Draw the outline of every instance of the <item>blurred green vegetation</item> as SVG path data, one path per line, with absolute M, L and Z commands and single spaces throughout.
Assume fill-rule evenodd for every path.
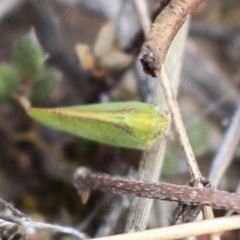
M 33 39 L 32 34 L 26 34 L 19 39 L 16 43 L 13 49 L 12 57 L 12 61 L 8 64 L 0 65 L 0 98 L 6 102 L 8 102 L 12 100 L 14 93 L 18 93 L 22 94 L 22 92 L 26 86 L 30 89 L 30 95 L 28 96 L 33 106 L 39 106 L 43 105 L 48 98 L 54 87 L 57 81 L 60 77 L 60 72 L 55 68 L 46 66 L 43 52 L 41 50 L 37 44 Z

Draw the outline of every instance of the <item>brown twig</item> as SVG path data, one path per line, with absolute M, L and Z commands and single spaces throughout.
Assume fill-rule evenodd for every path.
M 141 161 L 138 175 L 140 179 L 148 181 L 158 181 L 160 174 L 166 143 L 163 139 L 162 141 L 152 148 L 144 152 L 144 155 Z M 179 79 L 179 75 L 181 67 L 181 61 L 185 40 L 186 35 L 188 27 L 188 24 L 185 24 L 185 27 L 180 30 L 178 36 L 174 40 L 172 44 L 165 62 L 170 77 L 169 81 L 171 82 L 172 87 L 175 94 L 177 93 L 177 88 Z M 150 212 L 152 201 L 151 199 L 137 198 L 133 200 L 133 201 L 127 226 L 126 230 L 139 229 L 144 229 L 147 224 L 147 217 Z M 162 93 L 162 89 L 160 81 L 157 81 L 153 96 L 153 103 L 158 106 L 162 109 L 166 110 L 166 100 Z M 162 3 L 166 4 L 170 1 L 162 1 Z M 161 8 L 157 10 L 159 14 Z
M 210 206 L 217 209 L 229 210 L 230 209 L 240 212 L 240 195 L 223 191 L 216 190 L 210 189 L 193 187 L 174 185 L 175 184 L 162 183 L 146 182 L 129 179 L 125 178 L 115 177 L 109 175 L 103 174 L 97 174 L 91 173 L 91 171 L 85 168 L 79 168 L 75 173 L 73 179 L 74 184 L 78 190 L 84 201 L 88 200 L 91 190 L 99 190 L 107 192 L 111 192 L 119 194 L 124 194 L 136 197 L 150 198 L 155 199 L 172 201 L 176 202 L 180 202 L 189 205 L 199 205 Z
M 155 21 L 152 25 L 150 31 L 144 44 L 141 50 L 140 56 L 140 60 L 142 63 L 144 71 L 154 77 L 160 76 L 161 67 L 164 61 L 165 57 L 170 45 L 176 34 L 187 19 L 197 7 L 201 2 L 203 0 L 173 0 L 158 16 Z
M 190 172 L 191 178 L 191 182 L 195 182 L 197 184 L 202 181 L 202 176 L 200 170 L 199 170 L 197 162 L 188 138 L 186 130 L 183 122 L 178 104 L 169 82 L 167 74 L 165 68 L 163 66 L 162 70 L 162 73 L 161 82 L 169 108 L 170 111 L 173 117 L 173 121 L 176 131 L 178 135 L 179 142 L 181 146 L 186 157 L 186 161 Z

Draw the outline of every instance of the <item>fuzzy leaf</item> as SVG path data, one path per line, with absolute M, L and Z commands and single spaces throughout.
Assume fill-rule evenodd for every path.
M 24 36 L 20 39 L 18 41 L 15 45 L 13 52 L 13 61 L 14 65 L 17 69 L 22 77 L 27 77 L 34 80 L 39 75 L 43 68 L 44 64 L 44 58 L 43 54 L 35 44 L 30 35 L 29 34 Z

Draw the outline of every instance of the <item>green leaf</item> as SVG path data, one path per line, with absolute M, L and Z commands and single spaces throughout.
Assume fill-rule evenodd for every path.
M 40 77 L 35 81 L 34 82 L 32 88 L 32 92 L 31 101 L 33 106 L 41 106 L 46 101 L 54 87 L 57 81 L 60 77 L 60 74 L 56 69 L 52 68 L 46 68 Z
M 40 73 L 42 71 L 44 64 L 44 58 L 43 54 L 38 47 L 37 47 L 29 34 L 26 35 L 25 35 L 20 39 L 19 39 L 14 48 L 13 53 L 13 61 L 14 65 L 17 69 L 22 77 L 27 77 L 34 80 Z
M 16 89 L 18 85 L 18 81 L 19 79 L 18 74 L 16 69 L 10 65 L 4 65 L 0 66 L 0 96 L 3 100 L 8 101 L 9 101 L 12 99 L 12 95 L 13 93 Z
M 164 137 L 168 129 L 169 121 L 168 117 L 164 114 L 159 112 L 158 108 L 156 106 L 139 102 L 113 102 L 115 103 L 95 104 L 80 106 L 60 108 L 43 109 L 39 108 L 29 108 L 26 112 L 34 119 L 48 126 L 77 135 L 84 138 L 115 146 L 139 149 L 146 149 L 153 145 L 159 137 Z

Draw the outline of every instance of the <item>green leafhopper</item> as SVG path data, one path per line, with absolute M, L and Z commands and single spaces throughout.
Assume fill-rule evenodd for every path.
M 160 113 L 156 106 L 139 102 L 113 102 L 114 103 L 84 105 L 82 106 L 42 109 L 38 108 L 29 108 L 27 111 L 30 116 L 36 120 L 51 127 L 71 133 L 84 138 L 115 146 L 139 149 L 144 149 L 148 148 L 154 144 L 158 137 L 164 137 L 166 134 L 168 129 L 169 121 L 168 117 L 164 114 Z

